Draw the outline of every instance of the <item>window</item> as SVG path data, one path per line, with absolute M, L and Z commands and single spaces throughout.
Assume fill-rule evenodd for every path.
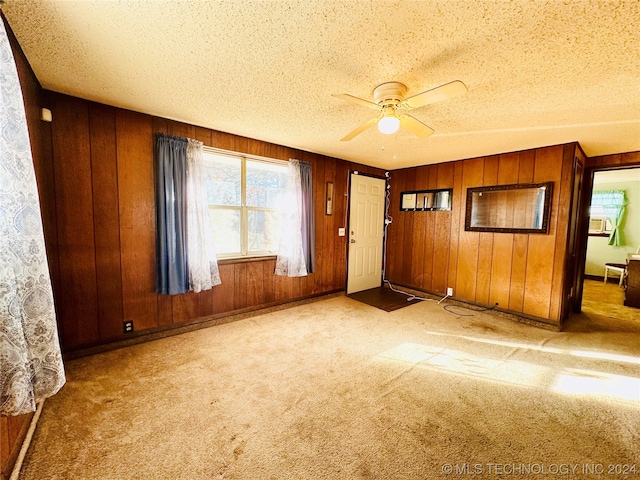
M 287 162 L 238 155 L 205 148 L 203 154 L 207 172 L 206 186 L 214 244 L 219 258 L 229 258 L 277 254 L 281 227 L 280 204 L 286 189 L 287 169 Z

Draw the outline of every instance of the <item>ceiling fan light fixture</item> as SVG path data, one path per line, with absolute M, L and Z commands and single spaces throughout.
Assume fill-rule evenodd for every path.
M 374 90 L 373 95 L 375 103 L 347 94 L 331 94 L 335 97 L 379 111 L 379 116 L 370 119 L 342 138 L 341 141 L 350 141 L 358 135 L 377 124 L 380 133 L 389 135 L 397 132 L 401 126 L 418 138 L 425 138 L 433 134 L 434 130 L 410 115 L 404 113 L 405 110 L 410 110 L 465 94 L 467 90 L 466 84 L 458 80 L 445 84 L 406 98 L 407 87 L 403 84 L 398 82 L 389 82 L 378 85 Z
M 391 134 L 395 133 L 399 130 L 400 124 L 399 118 L 395 115 L 395 111 L 386 111 L 382 117 L 378 122 L 378 129 L 381 133 L 386 134 Z

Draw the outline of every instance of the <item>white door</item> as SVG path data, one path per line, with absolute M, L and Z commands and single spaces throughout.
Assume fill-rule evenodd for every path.
M 385 197 L 386 180 L 351 173 L 349 233 L 347 294 L 378 287 L 382 284 L 382 263 Z

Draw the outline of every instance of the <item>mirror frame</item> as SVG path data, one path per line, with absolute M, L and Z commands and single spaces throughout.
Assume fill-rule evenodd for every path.
M 465 231 L 491 232 L 512 233 L 533 233 L 544 234 L 548 233 L 551 210 L 551 205 L 553 193 L 553 182 L 544 182 L 542 183 L 532 183 L 520 184 L 500 185 L 468 188 L 467 193 L 465 219 Z M 542 224 L 541 228 L 524 228 L 512 227 L 484 226 L 480 227 L 471 225 L 473 202 L 473 194 L 478 192 L 515 190 L 537 188 L 546 187 L 546 191 L 543 208 Z

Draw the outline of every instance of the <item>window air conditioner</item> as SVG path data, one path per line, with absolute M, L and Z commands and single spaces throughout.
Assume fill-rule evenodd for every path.
M 601 233 L 605 231 L 606 223 L 606 219 L 597 217 L 595 218 L 590 218 L 589 225 L 589 233 Z

